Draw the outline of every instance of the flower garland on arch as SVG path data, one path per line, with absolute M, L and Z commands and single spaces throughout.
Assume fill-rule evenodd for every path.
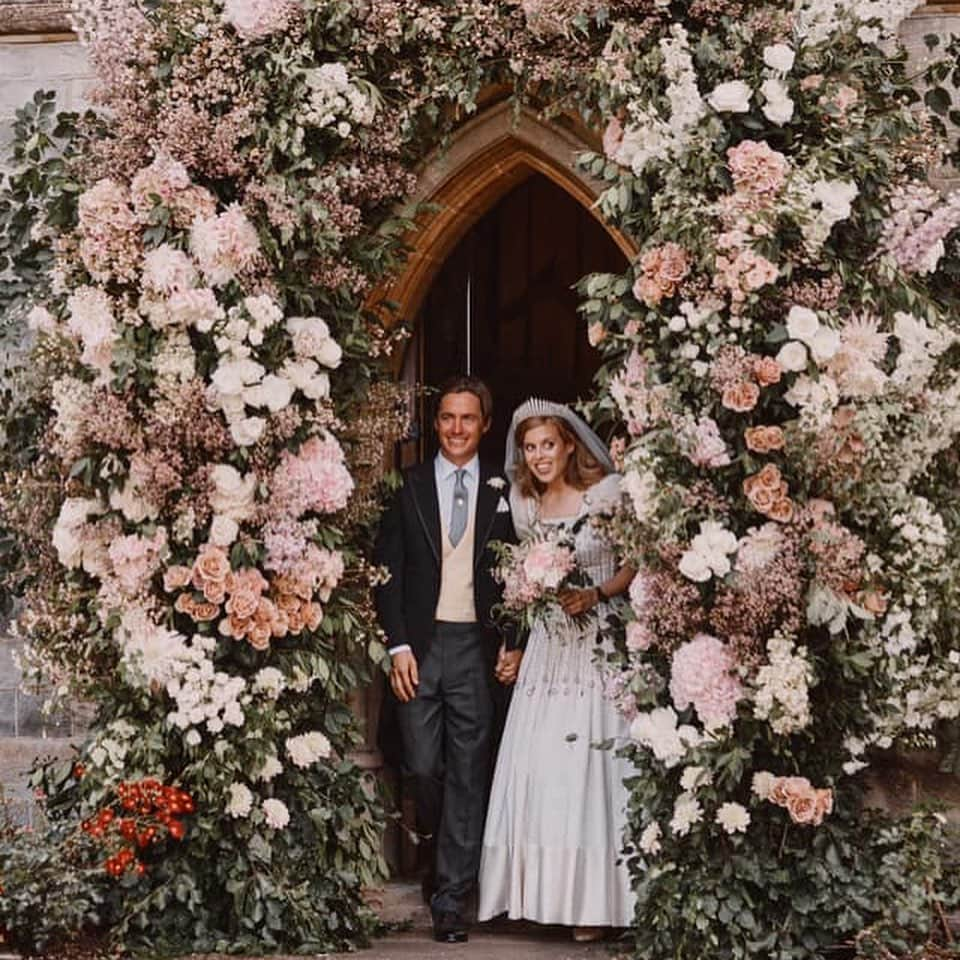
M 602 129 L 602 152 L 580 160 L 606 187 L 597 204 L 608 221 L 643 242 L 628 273 L 582 282 L 588 335 L 608 359 L 590 412 L 611 424 L 627 505 L 608 530 L 640 570 L 610 692 L 632 716 L 631 860 L 638 891 L 637 950 L 701 957 L 795 957 L 886 922 L 885 904 L 905 895 L 917 927 L 926 915 L 903 849 L 920 851 L 922 833 L 864 812 L 862 770 L 874 752 L 931 738 L 938 722 L 960 714 L 960 657 L 956 653 L 957 516 L 949 510 L 944 457 L 960 429 L 957 330 L 939 272 L 956 262 L 960 204 L 936 196 L 923 179 L 940 146 L 891 50 L 899 24 L 917 4 L 901 0 L 751 4 L 736 0 L 558 0 L 348 3 L 344 0 L 177 0 L 145 8 L 118 0 L 83 0 L 75 14 L 99 81 L 92 97 L 105 114 L 82 121 L 68 170 L 79 188 L 43 208 L 53 267 L 33 290 L 34 386 L 48 406 L 43 466 L 25 466 L 19 482 L 48 496 L 6 510 L 25 543 L 27 666 L 100 702 L 98 721 L 83 756 L 84 775 L 46 784 L 79 822 L 105 807 L 119 783 L 146 778 L 189 793 L 196 810 L 179 842 L 150 851 L 141 876 L 106 918 L 132 946 L 148 927 L 154 949 L 329 949 L 362 941 L 371 927 L 359 889 L 378 880 L 381 810 L 346 757 L 357 736 L 344 699 L 382 654 L 368 598 L 377 574 L 363 561 L 366 530 L 375 513 L 379 446 L 404 430 L 395 393 L 379 382 L 379 364 L 398 338 L 370 297 L 404 256 L 398 203 L 413 190 L 415 165 L 495 83 L 555 112 L 572 111 Z

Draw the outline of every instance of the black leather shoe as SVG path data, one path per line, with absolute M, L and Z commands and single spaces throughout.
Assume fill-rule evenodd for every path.
M 468 941 L 467 925 L 458 914 L 451 912 L 440 912 L 433 915 L 433 929 L 435 941 L 448 944 L 463 943 Z

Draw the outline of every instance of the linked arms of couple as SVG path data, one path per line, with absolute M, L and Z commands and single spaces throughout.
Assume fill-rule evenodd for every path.
M 623 593 L 629 586 L 636 572 L 632 567 L 624 566 L 610 579 L 593 587 L 583 588 L 574 588 L 564 591 L 559 598 L 561 606 L 567 615 L 576 616 L 585 613 L 597 606 L 601 601 Z M 414 699 L 419 681 L 418 665 L 415 655 L 408 649 L 393 654 L 390 675 L 391 687 L 400 701 L 405 703 Z M 503 685 L 512 685 L 516 681 L 523 654 L 522 649 L 508 650 L 501 644 L 494 670 L 494 677 Z

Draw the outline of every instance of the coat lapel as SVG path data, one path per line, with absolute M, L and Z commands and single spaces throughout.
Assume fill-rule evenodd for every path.
M 474 567 L 476 568 L 484 552 L 496 514 L 496 508 L 502 492 L 489 484 L 488 480 L 495 474 L 482 463 L 480 469 L 475 522 Z
M 432 460 L 420 465 L 409 473 L 410 489 L 415 509 L 438 567 L 441 566 L 440 540 L 441 530 L 438 493 L 436 487 L 434 464 Z

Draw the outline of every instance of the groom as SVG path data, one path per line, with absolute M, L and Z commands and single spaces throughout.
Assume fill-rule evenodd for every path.
M 462 908 L 477 879 L 483 833 L 494 710 L 491 686 L 495 675 L 503 684 L 515 681 L 521 653 L 513 648 L 513 637 L 501 643 L 492 622 L 491 609 L 501 596 L 491 572 L 496 560 L 488 546 L 491 540 L 516 541 L 506 496 L 506 480 L 477 457 L 478 447 L 491 422 L 492 398 L 488 387 L 478 378 L 462 376 L 449 379 L 440 390 L 434 425 L 441 448 L 434 460 L 405 470 L 404 481 L 383 517 L 375 557 L 392 575 L 376 592 L 378 618 L 387 636 L 392 663 L 389 683 L 399 702 L 398 715 L 407 771 L 415 780 L 419 827 L 435 837 L 435 858 L 430 885 L 435 887 L 430 901 L 435 940 L 454 944 L 468 940 Z

